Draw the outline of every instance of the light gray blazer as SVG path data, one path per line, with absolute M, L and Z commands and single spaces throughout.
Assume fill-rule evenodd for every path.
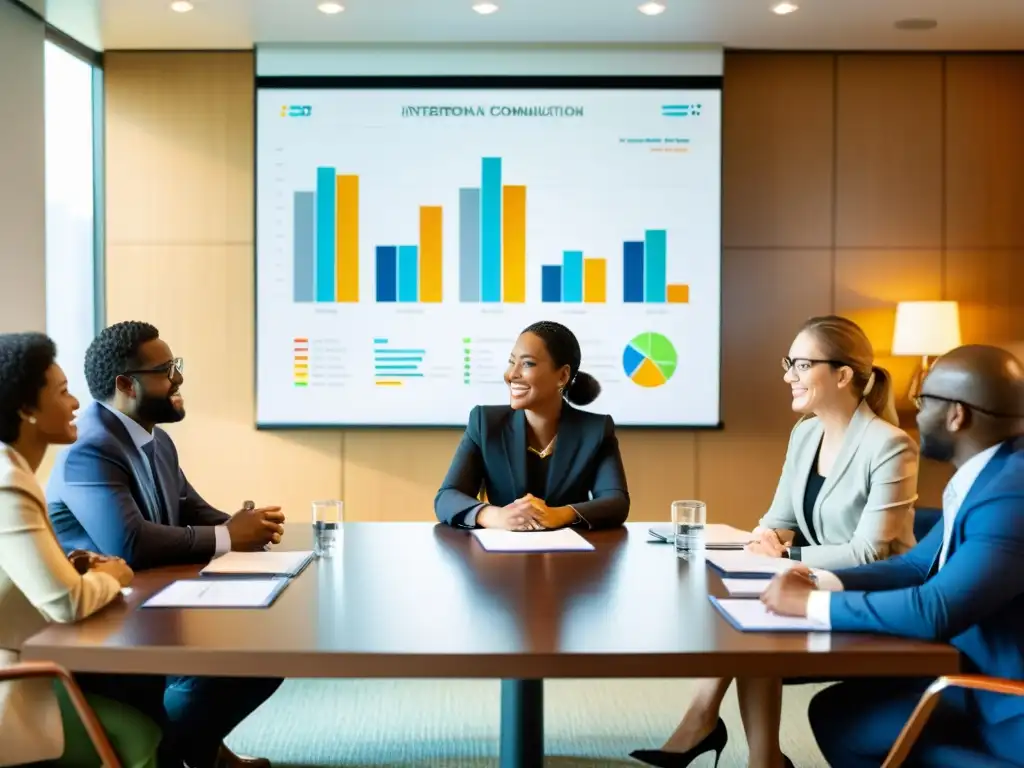
M 809 566 L 832 570 L 867 563 L 903 553 L 914 546 L 913 522 L 918 480 L 919 447 L 905 432 L 876 415 L 863 401 L 850 422 L 834 465 L 825 480 L 811 513 L 819 545 L 801 547 L 801 560 Z M 808 541 L 814 541 L 803 514 L 804 496 L 810 473 L 823 436 L 823 428 L 819 419 L 812 417 L 799 422 L 792 431 L 780 479 L 771 507 L 759 523 L 759 527 L 800 531 Z

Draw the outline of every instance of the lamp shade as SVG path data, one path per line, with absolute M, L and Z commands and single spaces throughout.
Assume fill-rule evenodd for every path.
M 936 356 L 944 354 L 952 349 L 961 345 L 961 336 L 957 301 L 921 301 L 917 302 L 900 302 L 897 306 L 894 335 L 891 354 L 899 356 Z

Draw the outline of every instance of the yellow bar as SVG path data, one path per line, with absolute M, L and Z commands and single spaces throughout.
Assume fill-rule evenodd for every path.
M 403 382 L 399 381 L 376 381 L 376 386 L 401 386 Z
M 442 299 L 442 206 L 420 206 L 419 287 L 419 302 L 424 303 L 440 303 Z
M 502 299 L 504 303 L 525 303 L 526 253 L 525 237 L 526 229 L 526 186 L 510 185 L 503 187 L 502 208 L 502 226 L 503 230 L 502 253 L 503 286 Z
M 584 258 L 584 303 L 606 303 L 606 260 L 602 258 Z
M 689 303 L 689 286 L 685 284 L 671 284 L 667 286 L 667 303 Z
M 346 303 L 359 302 L 359 177 L 355 175 L 339 175 L 336 180 L 336 301 Z

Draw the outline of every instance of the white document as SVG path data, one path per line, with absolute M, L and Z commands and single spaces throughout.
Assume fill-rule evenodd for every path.
M 770 612 L 760 600 L 742 599 L 718 599 L 717 605 L 735 627 L 743 631 L 801 631 L 805 632 L 822 631 L 830 631 L 827 626 L 815 621 L 805 618 L 786 617 Z
M 749 577 L 762 574 L 767 577 L 789 570 L 800 562 L 785 558 L 777 558 L 764 555 L 750 553 L 743 550 L 738 551 L 710 551 L 705 553 L 706 562 L 720 570 L 723 576 L 743 574 Z
M 472 532 L 482 546 L 488 551 L 501 552 L 542 552 L 565 551 L 591 551 L 595 547 L 572 529 L 564 528 L 551 531 L 521 532 L 492 529 L 477 529 Z
M 756 538 L 753 533 L 724 524 L 707 524 L 704 529 L 704 538 L 705 548 L 711 549 L 718 548 L 741 548 Z
M 262 608 L 268 606 L 278 590 L 282 589 L 282 579 L 246 579 L 198 579 L 178 580 L 147 600 L 142 607 L 151 608 Z
M 214 559 L 200 571 L 200 575 L 236 575 L 259 576 L 296 576 L 312 558 L 312 551 L 273 551 L 241 552 L 231 551 Z
M 770 579 L 749 579 L 723 578 L 722 582 L 731 597 L 759 597 L 767 588 L 770 583 Z

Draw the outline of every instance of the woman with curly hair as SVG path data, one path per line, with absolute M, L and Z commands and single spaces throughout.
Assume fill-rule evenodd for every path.
M 74 443 L 77 431 L 73 421 L 78 402 L 68 390 L 66 376 L 55 361 L 56 347 L 47 336 L 37 333 L 0 334 L 0 669 L 18 663 L 23 642 L 51 622 L 70 623 L 86 618 L 119 597 L 121 588 L 131 582 L 133 573 L 124 561 L 77 551 L 66 557 L 49 525 L 43 491 L 34 477 L 49 445 Z M 28 679 L 0 683 L 0 766 L 56 760 L 58 766 L 99 766 L 99 758 L 62 687 L 55 689 L 47 679 Z M 152 721 L 122 703 L 86 695 L 126 767 L 154 768 L 161 732 Z

